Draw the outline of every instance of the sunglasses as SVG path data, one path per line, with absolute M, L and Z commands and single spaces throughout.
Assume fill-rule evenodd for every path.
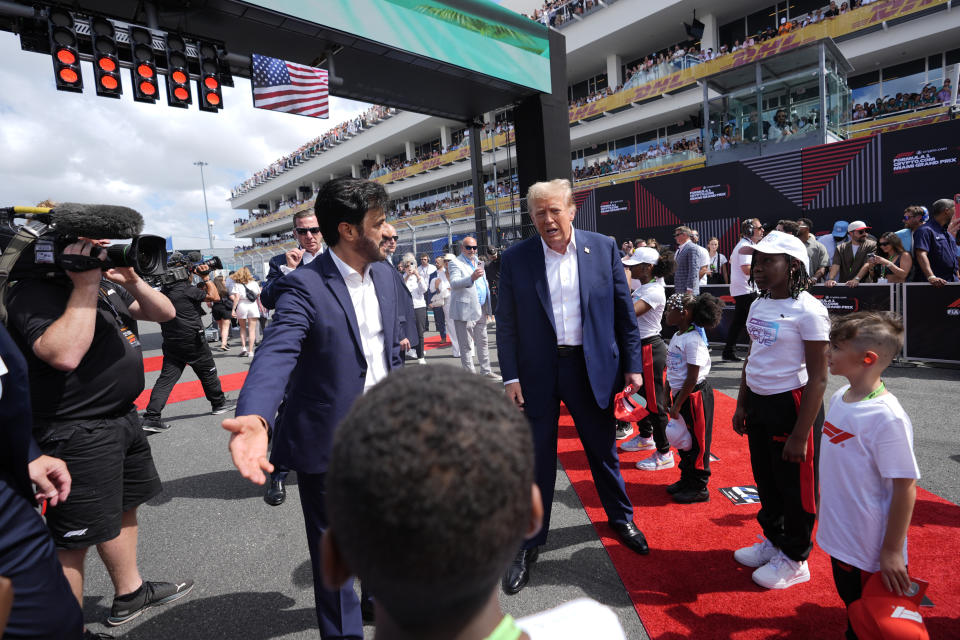
M 476 245 L 472 246 L 464 245 L 463 249 L 465 250 L 463 251 L 475 251 L 479 248 Z
M 320 233 L 320 227 L 304 227 L 302 228 L 296 228 L 296 233 L 303 235 L 310 233 L 315 235 Z
M 852 233 L 862 235 L 866 235 L 868 231 L 864 230 L 854 230 L 856 231 L 852 231 Z
M 397 235 L 393 235 L 395 236 L 388 236 L 386 240 L 388 241 L 392 241 L 391 240 L 395 242 L 399 241 L 399 236 Z

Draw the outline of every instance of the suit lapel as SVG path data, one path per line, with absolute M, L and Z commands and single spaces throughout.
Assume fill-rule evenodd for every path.
M 593 272 L 591 261 L 593 260 L 590 243 L 584 236 L 575 230 L 574 232 L 577 249 L 577 260 L 578 278 L 580 298 L 581 318 L 582 322 L 588 315 L 584 312 L 587 308 L 591 286 L 585 279 Z
M 358 322 L 350 296 L 345 283 L 332 257 L 325 252 L 318 259 L 326 283 L 346 315 L 355 346 L 362 352 Z
M 547 281 L 544 252 L 541 239 L 538 237 L 531 239 L 533 245 L 531 249 L 528 253 L 529 258 L 528 273 L 533 274 L 535 288 L 541 304 L 556 334 L 556 325 L 549 290 L 549 286 Z

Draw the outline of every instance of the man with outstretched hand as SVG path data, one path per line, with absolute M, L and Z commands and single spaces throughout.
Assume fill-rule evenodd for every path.
M 245 478 L 262 485 L 274 465 L 267 461 L 268 430 L 273 429 L 278 408 L 285 398 L 282 426 L 274 432 L 272 461 L 296 471 L 314 579 L 315 602 L 321 638 L 363 639 L 360 603 L 350 583 L 332 592 L 321 584 L 320 540 L 326 528 L 325 479 L 334 431 L 356 398 L 402 364 L 396 276 L 381 254 L 381 245 L 386 239 L 385 209 L 388 195 L 377 182 L 343 177 L 325 184 L 318 194 L 314 209 L 329 250 L 304 266 L 280 278 L 274 283 L 276 317 L 253 361 L 238 401 L 237 418 L 223 421 L 223 427 L 232 433 L 229 445 L 234 464 Z

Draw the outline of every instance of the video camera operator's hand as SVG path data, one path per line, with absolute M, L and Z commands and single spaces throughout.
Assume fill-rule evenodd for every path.
M 197 275 L 202 276 L 210 271 L 210 267 L 205 264 L 199 264 L 195 266 L 194 271 Z
M 98 257 L 101 261 L 105 260 L 106 255 L 99 245 L 91 241 L 83 239 L 68 245 L 63 251 L 63 255 L 78 255 Z M 98 269 L 91 269 L 86 271 L 65 271 L 76 289 L 99 287 L 102 272 Z
M 126 288 L 135 284 L 141 279 L 135 271 L 133 267 L 114 267 L 103 272 L 103 276 L 109 280 Z

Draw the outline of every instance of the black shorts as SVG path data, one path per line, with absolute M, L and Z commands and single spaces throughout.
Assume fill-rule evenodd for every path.
M 46 518 L 57 548 L 64 549 L 86 548 L 113 539 L 121 532 L 121 515 L 161 493 L 162 487 L 145 434 L 141 428 L 137 413 L 134 408 L 130 413 L 119 417 L 60 424 L 50 428 L 40 445 L 44 453 L 64 460 L 71 475 L 72 485 L 68 499 L 59 505 L 47 509 Z
M 213 318 L 218 321 L 231 319 L 232 315 L 232 307 L 227 306 L 216 303 L 211 308 Z

